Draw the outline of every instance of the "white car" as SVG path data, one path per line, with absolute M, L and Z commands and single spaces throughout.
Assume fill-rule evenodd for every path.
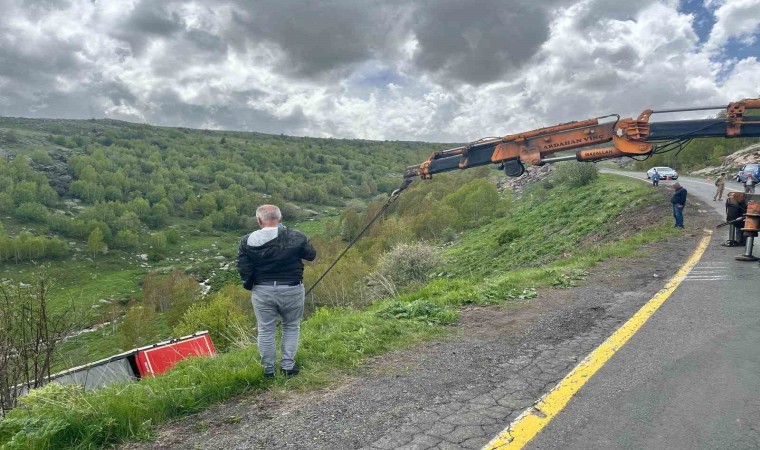
M 651 178 L 654 173 L 656 169 L 660 176 L 660 180 L 666 180 L 668 176 L 672 180 L 677 180 L 679 176 L 677 172 L 673 169 L 669 167 L 654 167 L 648 170 L 646 174 L 648 179 L 652 179 Z

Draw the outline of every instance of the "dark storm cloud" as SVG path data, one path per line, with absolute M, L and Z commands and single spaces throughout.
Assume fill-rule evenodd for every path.
M 280 66 L 283 72 L 303 77 L 318 76 L 371 58 L 375 50 L 384 46 L 387 34 L 380 29 L 381 19 L 372 15 L 381 10 L 368 1 L 341 1 L 331 0 L 316 2 L 309 0 L 283 0 L 275 2 L 237 2 L 233 13 L 229 39 L 241 46 L 254 45 L 262 43 L 274 45 L 288 57 Z
M 566 0 L 535 2 L 528 0 L 505 1 L 497 0 L 439 0 L 422 2 L 400 1 L 383 3 L 350 0 L 313 2 L 309 0 L 285 0 L 277 2 L 236 2 L 227 36 L 239 48 L 258 44 L 273 45 L 287 56 L 280 66 L 282 73 L 309 78 L 340 70 L 371 59 L 393 59 L 405 39 L 416 38 L 418 48 L 413 59 L 413 70 L 432 74 L 442 83 L 461 82 L 477 85 L 497 80 L 509 72 L 526 64 L 548 38 L 550 17 L 549 10 Z
M 18 36 L 13 29 L 6 26 L 13 18 L 12 14 L 7 15 L 0 15 L 0 78 L 18 79 L 27 83 L 44 83 L 44 79 L 54 75 L 65 75 L 77 72 L 83 65 L 82 61 L 77 58 L 77 53 L 82 50 L 82 43 L 61 39 L 55 36 L 46 36 L 40 39 L 30 40 Z
M 528 63 L 549 36 L 549 16 L 547 8 L 559 2 L 535 2 L 528 0 L 506 2 L 498 0 L 473 0 L 465 2 L 454 0 L 438 0 L 425 3 L 415 14 L 414 29 L 419 45 L 414 59 L 419 68 L 436 74 L 443 80 L 451 79 L 477 85 L 498 80 L 508 73 Z
M 120 25 L 113 32 L 112 36 L 128 43 L 134 55 L 140 55 L 151 40 L 168 38 L 184 29 L 183 19 L 175 12 L 168 11 L 166 7 L 168 3 L 158 2 L 150 0 L 141 0 L 134 8 Z

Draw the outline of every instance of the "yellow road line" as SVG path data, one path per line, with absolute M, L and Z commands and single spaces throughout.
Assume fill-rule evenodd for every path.
M 682 282 L 700 259 L 709 243 L 712 231 L 705 229 L 706 233 L 695 250 L 686 262 L 655 296 L 648 301 L 640 310 L 581 362 L 555 387 L 524 412 L 504 430 L 484 447 L 483 450 L 520 449 L 536 436 L 565 406 L 582 387 L 641 327 L 660 307 Z

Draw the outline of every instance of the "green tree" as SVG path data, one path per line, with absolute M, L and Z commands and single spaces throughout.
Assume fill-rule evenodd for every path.
M 347 208 L 341 216 L 341 236 L 346 241 L 350 241 L 354 239 L 362 229 L 363 225 L 361 217 L 355 209 L 351 208 Z
M 35 182 L 29 181 L 26 181 L 19 183 L 14 187 L 13 194 L 13 199 L 16 205 L 19 205 L 23 203 L 31 203 L 36 201 L 37 197 L 37 186 Z
M 130 202 L 128 206 L 130 210 L 136 214 L 141 220 L 147 218 L 150 212 L 150 205 L 145 199 L 141 198 L 136 198 Z
M 114 239 L 114 245 L 119 248 L 126 249 L 131 249 L 136 248 L 139 244 L 139 235 L 134 231 L 126 229 L 128 230 L 124 230 L 118 231 Z
M 44 165 L 52 165 L 53 161 L 48 152 L 42 149 L 37 149 L 32 151 L 29 155 L 33 162 L 37 164 Z
M 31 202 L 20 204 L 20 206 L 16 209 L 16 216 L 22 219 L 40 223 L 45 223 L 48 215 L 48 209 L 39 203 Z
M 153 206 L 149 215 L 146 220 L 148 225 L 153 228 L 161 228 L 166 224 L 169 217 L 169 210 L 164 204 L 161 203 L 153 205 Z
M 475 179 L 462 186 L 444 199 L 445 203 L 457 211 L 457 218 L 455 222 L 458 228 L 461 229 L 472 224 L 476 224 L 493 217 L 496 211 L 501 208 L 498 192 L 494 184 L 485 179 Z
M 122 350 L 126 350 L 148 344 L 156 340 L 159 327 L 156 326 L 156 316 L 155 311 L 152 307 L 144 305 L 132 305 L 127 312 L 119 326 L 118 333 L 118 341 Z
M 217 210 L 217 205 L 216 200 L 213 195 L 208 194 L 204 194 L 200 199 L 198 203 L 198 207 L 201 213 L 204 217 L 208 216 Z
M 4 192 L 0 192 L 0 212 L 9 213 L 13 212 L 14 208 L 14 202 L 12 198 L 8 193 Z
M 92 231 L 89 236 L 87 241 L 88 251 L 95 257 L 99 253 L 103 253 L 108 249 L 104 241 L 103 233 L 99 227 L 95 227 Z

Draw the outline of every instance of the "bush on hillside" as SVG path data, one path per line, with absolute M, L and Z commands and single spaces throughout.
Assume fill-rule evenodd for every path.
M 456 225 L 459 229 L 463 229 L 469 226 L 476 225 L 481 225 L 489 221 L 504 209 L 505 206 L 500 200 L 498 192 L 494 184 L 486 179 L 475 179 L 462 186 L 453 193 L 444 198 L 445 203 L 457 211 Z
M 513 226 L 509 226 L 502 231 L 498 236 L 497 241 L 500 246 L 506 245 L 511 243 L 523 235 L 519 228 Z
M 167 312 L 167 320 L 170 326 L 176 325 L 190 306 L 201 299 L 201 289 L 197 281 L 191 276 L 184 274 L 181 270 L 174 269 L 168 277 L 162 277 L 156 274 L 150 274 L 143 281 L 142 287 L 143 293 L 143 300 L 146 306 L 152 307 L 158 312 Z
M 309 296 L 307 301 L 314 306 L 351 307 L 361 307 L 366 305 L 369 299 L 365 291 L 365 278 L 371 269 L 367 262 L 355 253 L 348 252 L 331 270 L 323 280 L 317 285 Z M 333 255 L 337 256 L 337 253 L 321 252 L 318 246 L 317 251 L 320 256 L 317 263 L 309 266 L 304 273 L 304 283 L 306 287 L 311 287 L 330 265 L 334 259 Z
M 118 344 L 122 350 L 126 350 L 148 344 L 157 340 L 158 336 L 158 331 L 155 323 L 156 319 L 156 315 L 154 310 L 151 306 L 145 305 L 132 305 L 128 310 L 118 328 Z
M 423 239 L 439 240 L 451 234 L 456 227 L 459 221 L 459 215 L 453 207 L 436 201 L 436 206 L 416 216 L 411 223 L 411 227 L 416 236 Z
M 253 331 L 255 326 L 251 309 L 248 297 L 248 293 L 240 288 L 232 287 L 218 292 L 208 303 L 201 303 L 193 305 L 186 311 L 181 320 L 173 329 L 173 334 L 178 337 L 191 334 L 199 331 L 208 330 L 215 347 L 220 351 L 225 351 L 235 346 L 239 347 L 249 345 L 253 340 Z
M 417 282 L 423 282 L 427 281 L 428 277 L 440 263 L 440 259 L 434 247 L 420 243 L 414 244 L 400 244 L 381 257 L 378 266 L 376 274 L 390 280 L 398 287 L 402 287 Z
M 566 184 L 571 187 L 577 187 L 584 186 L 589 184 L 598 178 L 598 169 L 596 165 L 582 162 L 566 162 L 558 165 L 557 174 L 555 178 L 558 183 Z

